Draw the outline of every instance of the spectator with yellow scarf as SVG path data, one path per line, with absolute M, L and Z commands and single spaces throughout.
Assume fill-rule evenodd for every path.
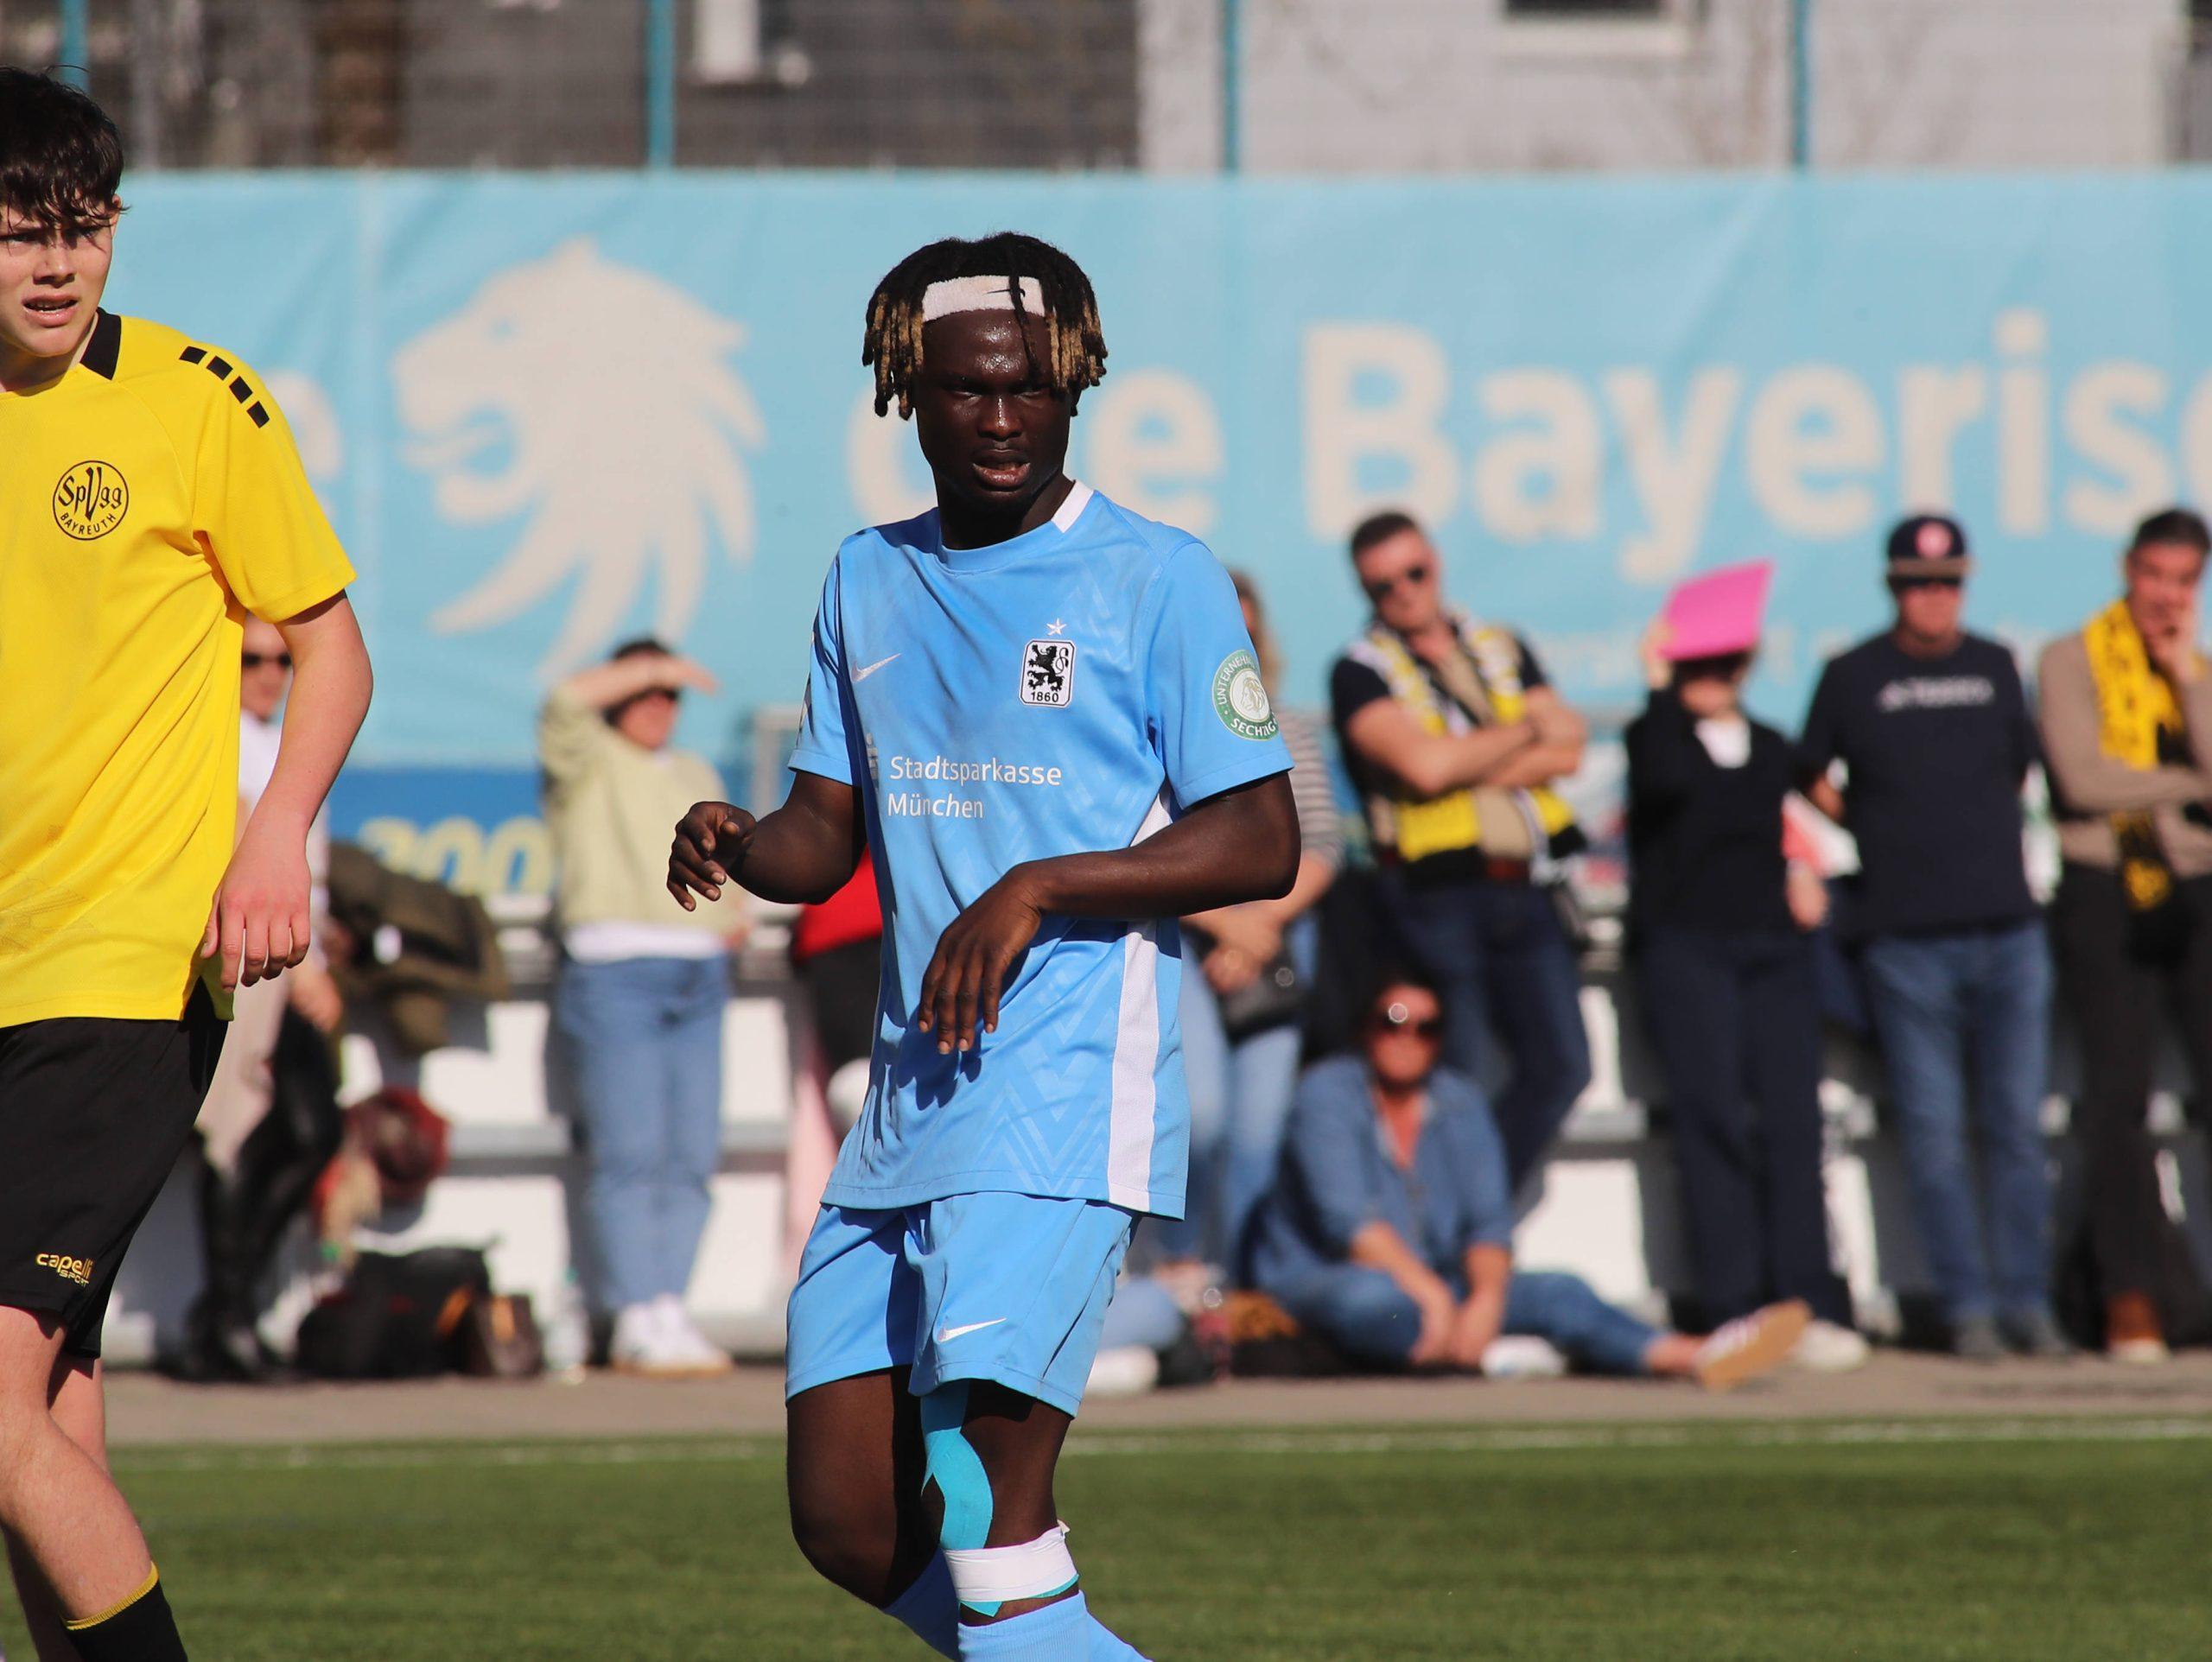
M 2124 596 L 2044 651 L 2040 668 L 2040 719 L 2058 818 L 2063 866 L 2053 916 L 2062 990 L 2080 1035 L 2084 1076 L 2073 1123 L 2083 1157 L 2091 1249 L 2105 1305 L 2107 1349 L 2117 1360 L 2156 1362 L 2167 1357 L 2161 1295 L 2169 1292 L 2160 1246 L 2163 1204 L 2146 1117 L 2164 1012 L 2174 1013 L 2200 1093 L 2212 1089 L 2212 675 L 2197 644 L 2199 592 L 2212 535 L 2197 514 L 2175 507 L 2143 521 L 2123 558 Z
M 1533 1170 L 1591 1075 L 1580 1002 L 1580 961 L 1553 898 L 1559 861 L 1585 847 L 1584 834 L 1554 787 L 1580 767 L 1586 726 L 1548 683 L 1527 644 L 1508 629 L 1474 621 L 1446 603 L 1440 554 L 1410 516 L 1389 511 L 1363 522 L 1351 536 L 1351 556 L 1373 617 L 1332 669 L 1332 711 L 1347 768 L 1363 800 L 1377 866 L 1377 887 L 1402 950 L 1439 982 L 1444 999 L 1444 1061 L 1468 1079 L 1503 1079 L 1492 1105 L 1514 1189 Z M 1510 1072 L 1491 1065 L 1492 1043 L 1511 1057 Z

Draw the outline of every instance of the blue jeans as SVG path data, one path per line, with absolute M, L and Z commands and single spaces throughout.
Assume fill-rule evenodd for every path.
M 1599 1373 L 1635 1375 L 1647 1372 L 1645 1357 L 1660 1330 L 1607 1304 L 1580 1278 L 1566 1272 L 1516 1272 L 1510 1276 L 1502 1334 L 1543 1338 L 1579 1366 Z M 1405 1367 L 1419 1336 L 1421 1320 L 1417 1304 L 1382 1270 L 1346 1264 L 1319 1267 L 1270 1291 L 1294 1318 L 1357 1361 L 1384 1367 Z
M 1948 1316 L 1954 1323 L 1999 1313 L 2025 1315 L 2048 1310 L 2051 1197 L 2039 1112 L 2047 1085 L 2052 968 L 2043 923 L 2031 920 L 2003 927 L 1933 936 L 1874 937 L 1863 949 L 1870 1009 L 1891 1085 L 1923 1245 Z M 1968 1140 L 1969 1106 L 1980 1145 L 1984 1198 L 1978 1196 Z
M 1162 1352 L 1175 1343 L 1190 1325 L 1172 1295 L 1151 1277 L 1140 1275 L 1124 1277 L 1117 1285 L 1104 1318 L 1097 1347 L 1101 1350 L 1139 1346 Z
M 573 1076 L 587 1141 L 586 1210 L 603 1280 L 596 1291 L 602 1308 L 613 1310 L 685 1291 L 709 1212 L 709 1185 L 720 1158 L 722 1021 L 729 988 L 725 959 L 641 958 L 601 963 L 564 962 L 555 992 L 554 1018 Z
M 1295 1022 L 1258 1032 L 1231 1045 L 1224 1031 L 1218 999 L 1195 959 L 1187 956 L 1183 965 L 1179 1017 L 1191 1115 L 1190 1170 L 1185 1219 L 1161 1221 L 1156 1234 L 1160 1251 L 1170 1258 L 1198 1258 L 1225 1266 L 1240 1279 L 1252 1215 L 1274 1186 L 1286 1122 L 1296 1086 L 1303 1031 Z M 1296 920 L 1285 933 L 1286 946 L 1302 977 L 1312 977 L 1317 932 L 1308 916 Z
M 1507 1153 L 1509 1182 L 1516 1190 L 1538 1163 L 1591 1076 L 1591 1061 L 1580 1004 L 1580 967 L 1548 894 L 1534 884 L 1480 880 L 1416 888 L 1386 869 L 1378 883 L 1404 946 L 1440 985 L 1446 1023 L 1444 1063 L 1490 1088 L 1493 1113 Z M 1493 1047 L 1511 1058 L 1510 1072 L 1491 1064 Z

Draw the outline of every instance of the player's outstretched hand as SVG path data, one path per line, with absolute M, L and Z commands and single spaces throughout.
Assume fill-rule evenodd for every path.
M 671 894 L 687 911 L 696 910 L 695 892 L 710 901 L 718 901 L 733 867 L 741 865 L 755 828 L 755 818 L 742 809 L 721 801 L 696 802 L 675 828 L 666 885 Z
M 921 1031 L 935 1034 L 940 1055 L 973 1049 L 979 1031 L 995 1031 L 1007 971 L 1032 942 L 1042 919 L 1042 909 L 1018 867 L 1001 879 L 961 913 L 942 935 L 924 977 L 915 1006 L 915 1019 Z
M 275 827 L 251 820 L 218 889 L 199 952 L 202 959 L 221 954 L 221 984 L 226 992 L 273 978 L 303 961 L 310 943 L 309 906 L 311 883 L 302 835 L 293 836 Z

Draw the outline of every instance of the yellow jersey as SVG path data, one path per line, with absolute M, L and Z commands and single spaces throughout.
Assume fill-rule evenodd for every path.
M 56 1017 L 177 1019 L 198 977 L 215 975 L 197 949 L 236 834 L 241 638 L 246 612 L 282 622 L 340 593 L 354 575 L 307 481 L 288 428 L 264 386 L 232 357 L 159 325 L 100 312 L 80 360 L 57 380 L 28 392 L 0 392 L 0 1027 Z

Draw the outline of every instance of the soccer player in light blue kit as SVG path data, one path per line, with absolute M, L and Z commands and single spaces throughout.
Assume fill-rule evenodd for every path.
M 1052 1475 L 1136 1217 L 1182 1212 L 1188 1125 L 1177 1031 L 1178 916 L 1287 891 L 1300 851 L 1283 745 L 1227 574 L 1195 538 L 1123 510 L 1064 473 L 1070 419 L 1106 356 L 1090 281 L 1064 253 L 1029 237 L 1006 235 L 931 244 L 893 268 L 871 299 L 863 361 L 875 366 L 877 409 L 911 415 L 936 483 L 936 511 L 848 538 L 830 568 L 817 617 L 805 717 L 786 804 L 758 821 L 727 803 L 698 803 L 677 828 L 669 888 L 687 908 L 732 881 L 774 901 L 822 899 L 850 875 L 864 841 L 873 848 L 887 926 L 869 1099 L 831 1177 L 789 1308 L 789 1486 L 797 1540 L 825 1576 L 897 1618 L 945 1656 L 1020 1662 L 1138 1657 L 1088 1614 L 1052 1498 Z

